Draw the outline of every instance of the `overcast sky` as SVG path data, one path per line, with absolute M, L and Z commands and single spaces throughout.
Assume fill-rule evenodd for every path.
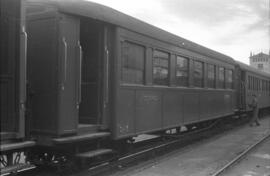
M 158 27 L 182 37 L 232 57 L 237 60 L 247 63 L 251 51 L 255 53 L 255 54 L 262 51 L 268 54 L 270 47 L 270 31 L 269 0 L 90 0 L 92 1 L 109 6 L 115 9 Z

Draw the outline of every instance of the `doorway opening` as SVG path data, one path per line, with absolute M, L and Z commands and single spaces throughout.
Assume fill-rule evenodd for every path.
M 81 87 L 81 101 L 79 111 L 79 123 L 81 126 L 87 124 L 100 124 L 101 108 L 102 82 L 103 65 L 102 63 L 103 53 L 102 51 L 104 43 L 103 41 L 104 29 L 104 25 L 100 22 L 86 18 L 81 18 L 80 29 L 80 40 L 83 52 L 82 64 L 81 71 L 82 76 Z

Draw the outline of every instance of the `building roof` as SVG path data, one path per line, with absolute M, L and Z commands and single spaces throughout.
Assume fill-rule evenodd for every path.
M 251 56 L 249 57 L 252 58 L 259 58 L 257 57 L 264 58 L 269 58 L 270 56 L 270 55 L 266 54 L 262 52 L 259 53 Z
M 169 43 L 174 45 L 200 54 L 206 56 L 217 59 L 230 64 L 235 64 L 235 61 L 230 57 L 200 45 L 188 40 L 165 31 L 152 25 L 146 23 L 142 21 L 122 13 L 109 7 L 105 6 L 95 3 L 87 1 L 79 0 L 46 0 L 48 1 L 40 0 L 29 0 L 27 1 L 33 4 L 43 4 L 52 5 L 58 8 L 59 11 L 66 13 L 78 15 L 88 17 L 116 25 L 126 29 L 140 33 L 147 36 L 152 37 L 161 41 Z

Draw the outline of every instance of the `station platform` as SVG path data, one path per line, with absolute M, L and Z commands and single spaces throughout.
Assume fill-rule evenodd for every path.
M 258 141 L 268 134 L 270 133 L 270 116 L 260 120 L 261 126 L 252 126 L 252 127 L 247 124 L 242 127 L 226 132 L 222 135 L 218 135 L 212 138 L 204 140 L 193 145 L 193 144 L 177 151 L 172 152 L 160 158 L 152 159 L 156 161 L 141 163 L 136 166 L 130 168 L 126 170 L 117 172 L 113 176 L 156 176 L 210 176 L 225 165 L 250 146 Z M 268 141 L 268 146 L 264 150 L 270 152 L 270 145 Z M 270 160 L 267 160 L 269 163 L 266 167 L 270 167 L 270 161 Z M 231 175 L 237 176 L 232 171 Z M 238 173 L 241 171 L 234 171 Z M 260 154 L 255 156 L 261 156 Z M 253 176 L 252 174 L 247 176 Z
M 268 138 L 264 143 L 260 145 L 252 152 L 242 160 L 235 166 L 223 173 L 225 174 L 222 175 L 227 176 L 270 176 L 270 138 Z

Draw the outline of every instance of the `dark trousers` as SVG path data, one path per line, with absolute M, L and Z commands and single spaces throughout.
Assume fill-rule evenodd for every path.
M 258 108 L 254 108 L 252 112 L 252 116 L 250 121 L 250 125 L 253 125 L 253 123 L 256 123 L 256 125 L 259 125 L 258 116 Z

